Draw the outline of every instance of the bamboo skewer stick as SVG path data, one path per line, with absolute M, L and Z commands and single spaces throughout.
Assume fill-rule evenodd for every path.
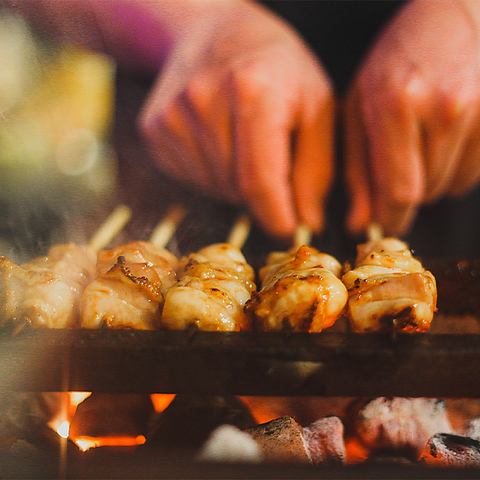
M 368 226 L 367 231 L 367 237 L 368 241 L 376 241 L 381 240 L 384 236 L 382 227 L 377 223 L 373 222 Z
M 298 225 L 294 235 L 294 239 L 293 244 L 294 248 L 298 248 L 303 245 L 309 245 L 311 241 L 312 236 L 312 232 L 310 228 L 304 224 L 299 224 L 301 225 Z
M 174 206 L 168 211 L 166 215 L 157 225 L 154 229 L 150 237 L 150 242 L 156 246 L 161 248 L 165 248 L 175 233 L 175 232 L 182 221 L 186 214 L 186 210 L 181 206 Z
M 251 228 L 251 221 L 247 215 L 241 215 L 236 221 L 231 229 L 226 242 L 241 250 L 245 243 L 249 235 Z
M 114 209 L 114 210 L 99 227 L 92 236 L 88 244 L 89 247 L 95 251 L 99 251 L 110 243 L 117 234 L 123 229 L 130 219 L 131 215 L 131 209 L 124 205 L 120 205 Z

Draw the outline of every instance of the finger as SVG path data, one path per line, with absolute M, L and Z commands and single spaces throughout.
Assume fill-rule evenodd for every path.
M 205 158 L 209 160 L 216 191 L 224 198 L 233 202 L 237 202 L 241 199 L 235 185 L 233 166 L 233 143 L 232 138 L 230 94 L 228 90 L 225 73 L 210 70 L 196 75 L 189 84 L 186 92 L 188 100 L 186 104 L 189 109 L 189 117 L 193 123 L 192 128 L 199 130 L 198 142 Z
M 469 112 L 465 113 L 465 106 L 457 100 L 453 100 L 454 104 L 447 104 L 441 102 L 441 112 L 433 111 L 431 117 L 426 121 L 425 130 L 426 135 L 425 144 L 425 159 L 426 179 L 425 200 L 430 202 L 439 198 L 448 191 L 454 179 L 456 171 L 459 167 L 460 156 L 465 146 L 466 139 L 471 125 L 471 116 Z
M 402 88 L 394 85 L 375 96 L 365 97 L 367 101 L 362 103 L 362 112 L 365 120 L 373 179 L 374 197 L 374 218 L 382 225 L 386 232 L 398 234 L 404 232 L 412 222 L 418 206 L 423 199 L 425 183 L 424 171 L 420 147 L 419 125 L 413 108 L 415 99 L 408 87 Z
M 471 131 L 466 142 L 466 145 L 460 159 L 456 173 L 450 187 L 449 192 L 450 196 L 458 196 L 463 194 L 474 188 L 480 181 L 480 120 L 474 123 L 478 126 Z
M 142 134 L 145 139 L 150 152 L 158 168 L 169 176 L 181 181 L 192 181 L 192 178 L 185 173 L 189 171 L 182 164 L 183 155 L 179 154 L 177 143 L 173 139 L 171 134 L 165 126 L 160 126 L 157 118 L 147 117 L 142 117 L 140 121 L 140 129 Z
M 355 88 L 350 94 L 347 99 L 345 115 L 345 141 L 346 155 L 345 174 L 347 186 L 349 190 L 351 201 L 347 219 L 347 227 L 350 232 L 356 234 L 365 231 L 371 220 L 372 213 L 371 200 L 372 197 L 369 174 L 368 176 L 367 138 L 359 108 L 357 92 Z
M 184 105 L 184 99 L 182 95 L 177 96 L 174 101 L 158 110 L 159 99 L 156 91 L 148 101 L 142 114 L 142 129 L 152 147 L 154 155 L 162 164 L 166 157 L 162 151 L 163 147 L 168 144 L 175 157 L 177 164 L 178 178 L 198 186 L 204 190 L 209 191 L 212 184 L 211 174 L 201 153 L 195 138 L 195 133 L 188 118 L 188 112 Z
M 291 187 L 289 183 L 290 163 L 290 131 L 291 127 L 286 102 L 282 102 L 280 97 L 267 90 L 261 89 L 253 83 L 249 76 L 235 75 L 232 80 L 233 87 L 235 143 L 237 178 L 240 191 L 254 214 L 267 231 L 275 235 L 284 236 L 292 234 L 296 224 Z
M 330 91 L 325 88 L 324 92 L 316 101 L 309 99 L 308 104 L 304 105 L 299 124 L 297 140 L 294 156 L 293 180 L 293 189 L 297 213 L 302 221 L 315 231 L 321 231 L 324 226 L 324 202 L 330 187 L 333 175 L 333 130 L 334 102 Z

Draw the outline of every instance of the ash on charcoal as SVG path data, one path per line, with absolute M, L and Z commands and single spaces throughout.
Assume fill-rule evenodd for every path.
M 475 418 L 470 421 L 467 428 L 465 433 L 467 437 L 480 441 L 480 418 Z
M 280 462 L 295 462 L 321 464 L 335 463 L 340 464 L 345 461 L 346 452 L 343 434 L 343 424 L 338 417 L 328 417 L 317 420 L 304 429 L 294 418 L 285 416 L 246 430 L 255 440 L 261 448 L 264 457 L 267 461 Z
M 303 428 L 291 417 L 282 417 L 246 430 L 261 448 L 264 457 L 267 461 L 282 462 L 298 462 L 302 463 L 311 462 L 311 457 L 303 436 Z
M 430 438 L 421 453 L 419 459 L 420 461 L 431 465 L 453 467 L 480 467 L 480 442 L 467 437 L 441 433 L 437 434 Z
M 256 463 L 262 461 L 262 454 L 260 448 L 255 440 L 248 434 L 231 425 L 222 425 L 211 433 L 197 458 L 202 461 L 227 462 L 249 462 Z
M 337 417 L 326 417 L 316 421 L 303 430 L 304 440 L 308 448 L 312 462 L 316 464 L 335 463 L 344 463 L 346 456 L 345 444 L 343 436 L 344 430 L 342 421 Z
M 230 396 L 223 397 L 219 396 L 177 395 L 173 401 L 165 411 L 154 416 L 150 423 L 147 446 L 169 450 L 198 450 L 213 430 L 224 424 L 230 424 L 242 429 L 249 427 L 255 423 L 247 408 L 236 397 Z
M 84 436 L 103 437 L 117 435 L 125 435 L 134 436 L 146 433 L 149 418 L 153 413 L 153 407 L 149 395 L 123 394 L 99 394 L 95 393 L 80 403 L 73 418 L 71 423 L 70 432 L 73 437 Z
M 354 421 L 354 433 L 363 444 L 372 451 L 381 451 L 398 452 L 417 456 L 429 438 L 438 433 L 452 433 L 452 428 L 443 402 L 435 399 L 419 398 L 392 398 L 380 397 L 369 402 L 359 410 Z

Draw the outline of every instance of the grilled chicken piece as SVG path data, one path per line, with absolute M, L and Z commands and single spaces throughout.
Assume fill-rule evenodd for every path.
M 108 250 L 99 253 L 97 264 L 97 278 L 85 289 L 81 302 L 81 327 L 94 329 L 103 326 L 111 328 L 128 328 L 146 330 L 157 328 L 166 290 L 176 283 L 175 269 L 177 262 L 176 257 L 165 249 L 157 247 L 152 243 L 137 241 Z
M 275 331 L 285 329 L 301 332 L 319 332 L 333 325 L 343 310 L 347 300 L 347 292 L 345 287 L 338 277 L 341 267 L 338 261 L 330 255 L 320 252 L 314 248 L 304 245 L 297 249 L 293 249 L 288 252 L 275 252 L 269 255 L 266 266 L 261 269 L 260 274 L 262 285 L 261 291 L 254 295 L 247 306 L 247 311 L 255 317 L 257 327 L 264 331 Z
M 34 327 L 63 328 L 75 326 L 78 316 L 78 302 L 85 287 L 94 275 L 96 254 L 87 247 L 70 243 L 55 246 L 51 248 L 47 256 L 37 258 L 23 265 L 18 265 L 4 257 L 0 257 L 0 300 L 2 307 L 0 314 L 0 324 L 10 321 L 17 322 L 26 322 Z
M 345 273 L 342 279 L 349 291 L 349 298 L 347 310 L 352 330 L 356 332 L 365 332 L 387 330 L 391 330 L 407 332 L 423 332 L 429 329 L 436 307 L 437 292 L 435 279 L 431 273 L 425 270 L 419 261 L 412 254 L 405 243 L 395 238 L 386 238 L 379 240 L 371 241 L 359 246 L 355 268 Z
M 249 299 L 255 288 L 253 271 L 238 248 L 226 243 L 221 243 L 208 246 L 182 259 L 180 263 L 180 281 L 167 292 L 162 317 L 162 325 L 168 329 L 181 330 L 193 325 L 201 330 L 216 331 L 239 331 L 248 329 L 250 325 L 249 319 L 244 312 L 244 306 Z

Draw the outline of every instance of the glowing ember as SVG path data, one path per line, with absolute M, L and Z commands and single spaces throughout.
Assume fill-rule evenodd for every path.
M 156 413 L 160 413 L 164 411 L 171 403 L 174 399 L 176 395 L 174 394 L 153 394 L 150 396 L 155 411 Z
M 61 422 L 57 429 L 57 433 L 63 438 L 68 438 L 69 434 L 70 424 L 69 422 L 65 420 L 66 421 Z
M 93 393 L 91 392 L 69 392 L 70 400 L 70 405 L 76 407 Z
M 78 405 L 91 395 L 91 392 L 67 392 L 62 395 L 63 406 L 58 416 L 48 423 L 49 427 L 57 433 L 61 438 L 65 439 L 70 438 L 78 447 L 83 452 L 93 448 L 105 446 L 118 447 L 131 447 L 145 444 L 146 440 L 144 435 L 130 436 L 94 437 L 86 436 L 80 436 L 76 437 L 70 434 L 70 429 L 71 421 L 77 409 Z M 175 397 L 175 395 L 165 394 L 159 394 L 157 395 L 152 395 L 152 402 L 157 412 L 163 412 Z
M 122 447 L 137 446 L 145 444 L 146 440 L 145 436 L 141 435 L 137 435 L 139 436 L 131 437 L 127 436 L 123 437 L 119 436 L 105 437 L 95 437 L 83 436 L 72 439 L 79 449 L 84 452 L 92 448 L 101 447 L 111 446 L 118 447 Z

